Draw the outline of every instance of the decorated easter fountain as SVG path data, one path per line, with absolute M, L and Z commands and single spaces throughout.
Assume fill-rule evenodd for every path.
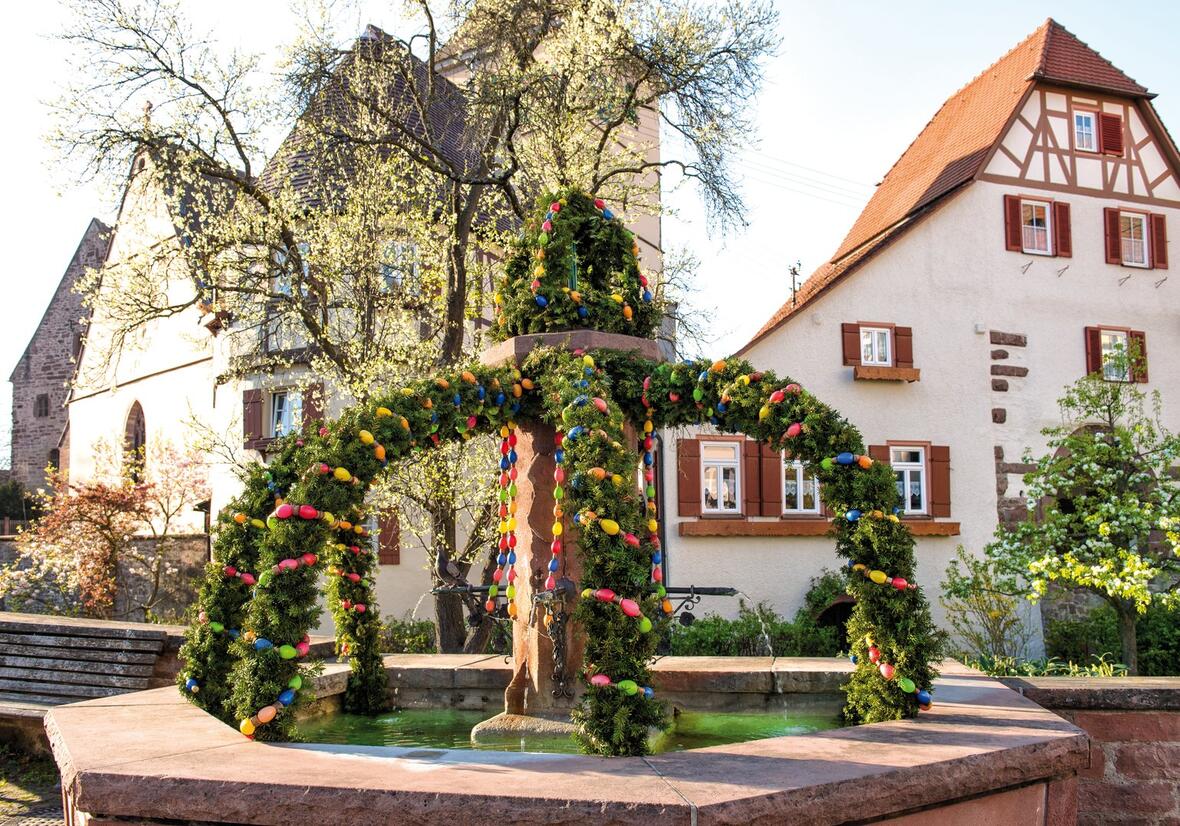
M 513 674 L 502 715 L 488 725 L 498 730 L 572 724 L 582 750 L 601 755 L 645 754 L 651 730 L 665 725 L 667 715 L 649 665 L 672 609 L 662 578 L 654 441 L 657 428 L 701 424 L 748 435 L 809 464 L 823 486 L 837 552 L 848 561 L 848 590 L 858 601 L 848 628 L 856 667 L 846 687 L 845 717 L 854 723 L 909 718 L 930 705 L 937 645 L 924 595 L 914 585 L 913 539 L 897 515 L 898 496 L 892 470 L 868 457 L 857 429 L 799 384 L 733 359 L 669 363 L 661 360 L 654 336 L 661 313 L 652 285 L 640 270 L 635 238 L 605 204 L 573 189 L 545 197 L 514 245 L 495 298 L 497 345 L 469 368 L 419 380 L 382 400 L 280 441 L 269 465 L 250 470 L 242 493 L 219 517 L 213 562 L 200 592 L 199 617 L 184 644 L 182 690 L 193 703 L 235 726 L 249 739 L 290 739 L 298 707 L 308 701 L 308 632 L 316 619 L 320 580 L 326 579 L 338 650 L 351 664 L 344 709 L 371 714 L 387 706 L 386 674 L 378 649 L 379 616 L 373 598 L 373 560 L 364 532 L 366 488 L 392 461 L 448 440 L 498 437 L 500 462 L 488 473 L 498 495 L 497 566 L 484 608 L 513 622 Z

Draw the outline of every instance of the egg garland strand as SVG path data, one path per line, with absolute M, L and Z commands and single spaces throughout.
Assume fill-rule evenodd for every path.
M 514 423 L 510 422 L 501 427 L 499 490 L 499 509 L 497 569 L 493 572 L 493 584 L 489 586 L 488 598 L 484 606 L 488 613 L 494 613 L 498 604 L 497 599 L 502 584 L 506 587 L 504 596 L 507 601 L 507 610 L 510 618 L 515 619 L 519 611 L 515 602 L 516 559 L 517 495 L 517 437 Z
M 563 484 L 566 478 L 564 466 L 565 456 L 563 447 L 565 434 L 559 430 L 555 432 L 554 470 L 553 474 L 554 484 L 552 494 L 554 500 L 553 511 L 554 521 L 551 528 L 551 557 L 547 564 L 547 575 L 544 585 L 544 591 L 554 591 L 556 587 L 556 576 L 560 568 L 563 547 L 562 543 L 564 510 L 563 500 L 565 495 Z

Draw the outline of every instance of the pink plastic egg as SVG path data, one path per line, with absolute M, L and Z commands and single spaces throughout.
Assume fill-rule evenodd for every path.
M 789 438 L 795 438 L 801 434 L 802 430 L 802 425 L 799 423 L 793 423 L 786 429 L 786 436 Z
M 604 588 L 594 591 L 594 596 L 599 600 L 605 602 L 610 602 L 614 600 L 615 594 L 612 589 Z
M 289 504 L 285 503 L 276 508 L 275 515 L 278 519 L 288 519 L 293 515 L 294 511 L 293 507 Z
M 240 576 L 241 581 L 248 586 L 252 586 L 256 584 L 255 578 L 252 574 L 246 573 L 242 573 Z
M 315 565 L 317 563 L 318 559 L 317 555 L 309 552 L 302 555 L 301 559 L 304 565 L 311 566 Z
M 292 570 L 298 568 L 298 562 L 293 559 L 284 559 L 279 563 L 278 567 L 283 570 Z
M 358 603 L 354 606 L 354 610 L 359 613 L 363 613 L 367 610 L 365 603 Z
M 224 575 L 227 577 L 237 577 L 237 571 L 235 567 L 231 565 L 227 565 L 224 569 Z
M 611 681 L 608 675 L 602 674 L 595 674 L 590 679 L 590 683 L 595 686 L 600 687 L 610 686 Z
M 884 679 L 889 680 L 893 679 L 895 672 L 894 666 L 887 663 L 881 663 L 879 667 L 880 672 Z
M 608 406 L 606 402 L 602 399 L 598 397 L 594 397 L 593 402 L 594 406 L 598 409 L 599 412 L 604 414 L 608 411 Z
M 309 643 L 300 641 L 295 647 L 297 652 L 300 657 L 305 657 L 309 653 L 310 649 Z
M 641 611 L 639 605 L 633 600 L 624 598 L 620 602 L 620 607 L 624 614 L 630 617 L 636 617 L 640 615 Z

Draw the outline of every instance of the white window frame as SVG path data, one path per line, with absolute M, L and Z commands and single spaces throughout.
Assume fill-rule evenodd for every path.
M 900 474 L 901 478 L 896 480 L 900 486 L 899 491 L 902 501 L 902 512 L 906 515 L 926 515 L 929 510 L 929 483 L 927 465 L 928 450 L 924 445 L 906 444 L 890 444 L 889 448 L 890 454 L 890 464 L 895 474 L 895 479 Z M 909 492 L 915 474 L 918 478 L 921 494 L 921 504 L 919 508 L 912 507 Z M 916 462 L 896 458 L 895 451 L 918 452 L 919 458 Z
M 1049 256 L 1053 255 L 1052 208 L 1052 202 L 1032 199 L 1021 199 L 1021 236 L 1022 251 L 1027 254 L 1042 255 Z M 1035 239 L 1037 233 L 1043 229 L 1033 225 L 1025 223 L 1024 212 L 1026 206 L 1043 208 L 1045 217 L 1044 236 L 1044 250 L 1029 244 L 1030 238 Z
M 1119 231 L 1120 257 L 1123 265 L 1132 267 L 1149 268 L 1151 264 L 1149 216 L 1143 213 L 1133 211 L 1119 210 Z M 1142 234 L 1141 244 L 1142 260 L 1137 262 L 1127 255 L 1128 249 L 1134 249 L 1134 239 L 1128 239 L 1123 237 L 1123 222 L 1124 218 L 1139 220 Z
M 392 292 L 396 289 L 411 288 L 418 283 L 419 255 L 417 245 L 411 242 L 401 241 L 390 241 L 384 247 L 379 267 L 382 289 L 386 292 Z
M 742 514 L 742 443 L 735 441 L 716 441 L 702 440 L 700 444 L 701 460 L 700 464 L 701 482 L 701 506 L 703 514 Z M 725 507 L 720 489 L 726 467 L 734 469 L 733 508 Z M 707 497 L 708 489 L 707 476 L 710 469 L 715 471 L 718 482 L 716 494 L 716 505 L 710 507 Z M 709 447 L 722 447 L 733 451 L 733 459 L 706 459 L 706 452 Z
M 787 516 L 806 515 L 819 515 L 822 511 L 819 480 L 815 475 L 808 476 L 806 464 L 796 459 L 790 459 L 784 456 L 782 460 L 783 483 L 782 488 L 782 514 Z M 810 508 L 799 506 L 798 494 L 793 507 L 787 498 L 787 484 L 788 477 L 793 477 L 798 492 L 805 491 L 807 486 L 811 486 L 814 506 Z
M 1075 150 L 1090 153 L 1100 153 L 1098 130 L 1098 114 L 1091 110 L 1073 110 L 1073 134 Z M 1085 135 L 1084 131 L 1079 128 L 1079 121 L 1083 118 L 1089 120 L 1089 146 L 1085 145 L 1082 139 Z
M 889 367 L 893 366 L 893 330 L 887 327 L 863 325 L 860 328 L 860 357 L 862 366 L 878 366 Z M 868 338 L 870 358 L 865 358 L 866 348 L 866 334 Z M 879 347 L 883 340 L 884 348 Z
M 303 405 L 302 392 L 296 389 L 273 390 L 269 395 L 269 435 L 273 438 L 277 438 L 297 432 L 301 429 Z
M 1129 353 L 1130 335 L 1128 331 L 1109 328 L 1099 328 L 1100 350 L 1102 361 L 1102 376 L 1105 381 L 1116 382 L 1129 382 L 1133 379 L 1129 362 L 1125 372 L 1117 375 L 1114 371 L 1115 365 L 1111 362 L 1109 357 L 1113 355 L 1117 346 L 1121 343 L 1124 353 Z M 1109 338 L 1111 342 L 1110 347 L 1106 346 Z

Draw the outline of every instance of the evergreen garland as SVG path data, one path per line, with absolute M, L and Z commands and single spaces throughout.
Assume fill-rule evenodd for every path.
M 391 460 L 453 440 L 496 434 L 517 420 L 537 419 L 558 429 L 569 498 L 557 495 L 555 536 L 570 522 L 584 565 L 583 594 L 575 615 L 586 637 L 582 701 L 574 713 L 583 750 L 604 755 L 645 754 L 649 729 L 665 724 L 664 710 L 648 683 L 656 641 L 670 607 L 651 567 L 659 552 L 655 516 L 635 485 L 642 429 L 707 423 L 723 431 L 745 434 L 803 461 L 822 483 L 825 501 L 838 515 L 832 522 L 837 551 L 848 560 L 848 589 L 858 600 L 849 626 L 857 668 L 847 686 L 846 717 L 865 723 L 911 716 L 927 703 L 942 643 L 921 590 L 913 586 L 913 539 L 896 515 L 898 496 L 891 468 L 865 457 L 863 440 L 851 424 L 798 385 L 737 360 L 660 363 L 616 351 L 574 352 L 540 347 L 519 368 L 478 366 L 418 382 L 298 438 L 287 437 L 267 470 L 250 470 L 243 493 L 220 519 L 214 558 L 201 591 L 200 612 L 185 647 L 189 696 L 223 719 L 235 719 L 246 735 L 280 740 L 293 735 L 293 716 L 284 710 L 299 703 L 308 630 L 316 619 L 317 580 L 326 571 L 339 652 L 351 658 L 346 709 L 373 713 L 386 704 L 386 678 L 378 650 L 379 617 L 372 599 L 373 562 L 361 529 L 365 489 Z M 544 220 L 525 233 L 498 294 L 501 335 L 569 328 L 582 306 L 595 329 L 650 334 L 657 320 L 654 302 L 642 301 L 627 320 L 620 311 L 641 289 L 631 235 L 599 204 L 573 190 L 544 199 Z M 571 257 L 593 285 L 578 301 L 537 302 Z M 256 563 L 260 572 L 250 600 L 240 578 L 227 577 L 225 566 L 248 567 Z M 213 617 L 241 619 L 240 636 L 231 644 L 212 632 Z M 523 281 L 534 243 L 547 252 L 531 290 Z M 527 240 L 539 226 L 547 238 Z
M 543 198 L 525 224 L 523 234 L 514 242 L 501 285 L 494 297 L 497 321 L 492 334 L 501 340 L 522 334 L 587 329 L 619 333 L 639 337 L 652 337 L 662 315 L 647 277 L 640 270 L 638 240 L 600 199 L 595 199 L 572 187 Z

